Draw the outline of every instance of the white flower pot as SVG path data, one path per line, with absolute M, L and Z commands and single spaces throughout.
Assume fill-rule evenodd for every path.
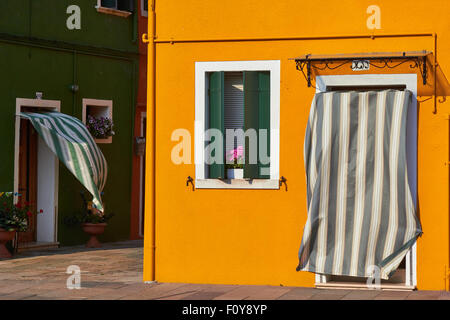
M 243 179 L 244 177 L 244 170 L 242 169 L 227 169 L 227 178 L 230 179 Z

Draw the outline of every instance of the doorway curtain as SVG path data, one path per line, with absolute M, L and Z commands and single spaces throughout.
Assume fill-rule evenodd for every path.
M 69 170 L 93 196 L 93 204 L 97 210 L 103 211 L 103 207 L 101 197 L 101 193 L 105 185 L 108 171 L 106 160 L 85 125 L 78 119 L 63 113 L 55 112 L 21 112 L 19 116 L 29 120 L 40 136 L 52 151 L 64 164 Z
M 308 271 L 320 274 L 362 277 L 369 277 L 373 275 L 373 265 L 378 267 L 382 279 L 388 279 L 395 271 L 410 248 L 422 233 L 422 229 L 411 194 L 407 171 L 406 138 L 407 115 L 413 96 L 412 91 L 385 90 L 362 92 L 353 91 L 317 93 L 312 101 L 304 143 L 304 158 L 307 182 L 307 203 L 308 215 L 301 242 L 297 271 Z

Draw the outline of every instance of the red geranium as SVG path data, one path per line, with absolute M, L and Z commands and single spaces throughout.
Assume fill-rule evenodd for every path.
M 4 203 L 0 208 L 0 228 L 7 230 L 15 230 L 19 232 L 25 232 L 29 227 L 30 220 L 33 216 L 36 211 L 30 207 L 29 202 L 21 201 L 21 195 L 17 193 L 9 192 L 0 192 L 0 203 Z

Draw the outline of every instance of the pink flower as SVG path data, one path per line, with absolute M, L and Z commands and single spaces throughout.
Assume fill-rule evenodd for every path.
M 229 161 L 232 161 L 239 160 L 239 158 L 243 157 L 243 153 L 244 151 L 242 146 L 238 146 L 237 148 L 229 151 L 230 157 L 229 156 Z
M 238 157 L 242 157 L 243 155 L 243 153 L 244 151 L 242 146 L 238 146 L 236 150 L 237 155 Z

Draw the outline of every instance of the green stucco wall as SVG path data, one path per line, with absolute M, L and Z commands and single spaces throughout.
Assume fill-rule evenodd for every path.
M 138 65 L 138 45 L 135 34 L 135 14 L 125 18 L 99 13 L 95 9 L 96 0 L 1 0 L 0 5 L 0 150 L 2 150 L 0 161 L 0 191 L 13 191 L 14 175 L 14 151 L 16 98 L 35 98 L 35 92 L 43 92 L 43 99 L 61 100 L 61 112 L 82 118 L 82 98 L 113 100 L 113 117 L 116 133 L 111 144 L 99 144 L 109 166 L 108 178 L 103 197 L 107 210 L 115 213 L 115 217 L 109 222 L 105 234 L 99 238 L 104 241 L 122 240 L 129 238 L 130 220 L 130 204 L 133 134 L 133 123 L 136 100 Z M 88 238 L 79 228 L 67 227 L 63 222 L 64 218 L 80 209 L 82 204 L 79 192 L 85 190 L 64 166 L 60 163 L 59 180 L 58 241 L 63 245 L 81 244 Z M 81 30 L 68 30 L 66 26 L 66 9 L 71 3 L 81 7 Z M 73 93 L 69 87 L 76 83 L 79 87 L 78 92 Z

